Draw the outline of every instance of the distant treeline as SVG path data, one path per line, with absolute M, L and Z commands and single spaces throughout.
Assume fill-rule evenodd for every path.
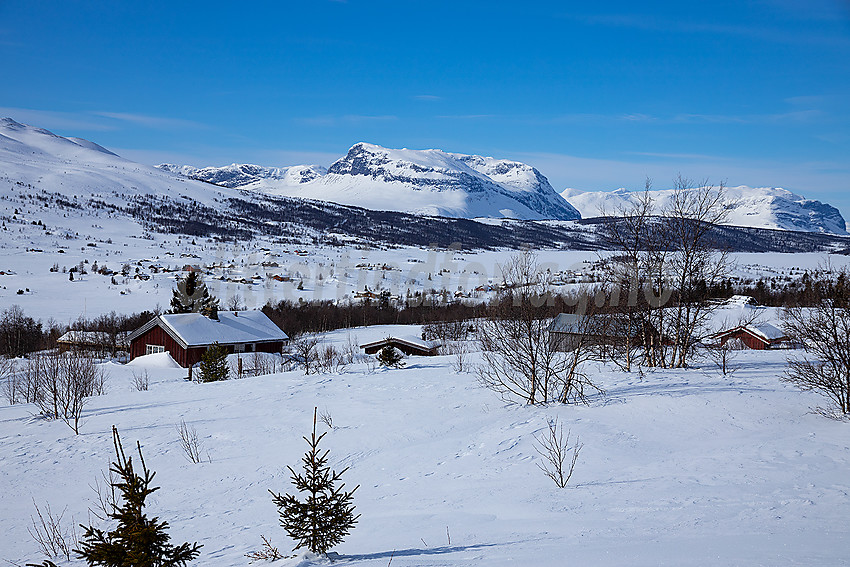
M 118 314 L 113 311 L 91 319 L 80 318 L 70 324 L 60 324 L 50 318 L 46 323 L 27 316 L 19 306 L 13 305 L 0 313 L 0 355 L 10 357 L 20 357 L 36 351 L 55 348 L 59 337 L 69 330 L 96 331 L 114 339 L 124 333 L 134 330 L 157 315 L 153 312 L 145 311 L 128 315 Z
M 815 269 L 811 274 L 806 272 L 797 279 L 777 277 L 763 278 L 734 283 L 727 279 L 723 280 L 719 285 L 710 287 L 706 296 L 713 298 L 728 298 L 734 295 L 743 295 L 753 297 L 759 305 L 775 307 L 808 307 L 820 304 L 823 300 L 846 296 L 849 286 L 844 274 L 840 272 L 835 278 L 831 273 Z
M 392 303 L 386 296 L 376 300 L 347 304 L 339 304 L 326 300 L 296 302 L 288 300 L 267 303 L 261 310 L 292 338 L 307 333 L 320 333 L 342 328 L 388 324 L 421 325 L 440 322 L 468 321 L 505 312 L 509 298 L 487 303 L 474 303 L 406 300 L 399 304 Z M 136 329 L 157 315 L 153 310 L 125 315 L 112 312 L 90 319 L 81 318 L 69 324 L 61 324 L 51 319 L 45 322 L 28 317 L 19 306 L 14 305 L 0 312 L 0 356 L 24 356 L 33 351 L 55 348 L 57 339 L 68 330 L 97 331 L 113 338 Z M 828 271 L 816 270 L 795 279 L 773 277 L 739 283 L 726 279 L 713 286 L 697 285 L 691 300 L 725 299 L 735 295 L 752 296 L 760 305 L 777 307 L 814 306 L 826 299 L 850 296 L 850 284 L 842 273 L 835 277 Z M 552 317 L 563 312 L 574 312 L 578 306 L 591 304 L 597 297 L 582 298 L 579 294 L 555 295 L 540 303 L 540 317 Z M 617 307 L 612 308 L 610 294 L 604 294 L 603 304 L 596 307 L 608 311 L 617 311 Z M 623 307 L 626 301 L 620 300 L 618 304 Z

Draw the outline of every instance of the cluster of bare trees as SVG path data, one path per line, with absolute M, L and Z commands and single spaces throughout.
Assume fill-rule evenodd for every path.
M 708 300 L 708 290 L 720 283 L 730 270 L 729 256 L 713 242 L 712 227 L 727 219 L 727 207 L 724 197 L 724 185 L 712 186 L 707 182 L 696 184 L 680 176 L 676 179 L 671 199 L 662 207 L 656 206 L 651 193 L 651 181 L 647 180 L 646 189 L 633 203 L 606 213 L 616 217 L 605 227 L 609 246 L 618 253 L 611 260 L 610 282 L 611 309 L 622 321 L 629 339 L 620 359 L 627 370 L 635 363 L 653 367 L 672 368 L 686 367 L 698 343 L 705 324 L 716 305 Z
M 466 341 L 475 331 L 475 327 L 469 320 L 456 320 L 452 321 L 434 321 L 422 325 L 422 340 L 434 340 L 443 342 L 452 341 Z
M 3 393 L 10 404 L 23 403 L 34 403 L 39 408 L 41 415 L 49 419 L 60 419 L 68 425 L 78 434 L 83 410 L 89 397 L 104 394 L 105 373 L 93 357 L 81 352 L 60 353 L 43 351 L 32 355 L 27 359 L 7 377 L 3 384 Z
M 846 269 L 839 274 L 828 298 L 823 299 L 814 307 L 791 307 L 784 310 L 782 315 L 785 331 L 792 339 L 803 347 L 805 354 L 790 360 L 784 380 L 806 391 L 813 391 L 825 396 L 834 407 L 824 409 L 823 413 L 845 417 L 850 415 L 850 283 L 850 273 Z
M 589 394 L 600 390 L 583 371 L 583 363 L 594 355 L 589 340 L 568 352 L 561 351 L 548 335 L 551 322 L 550 312 L 544 307 L 553 300 L 549 283 L 534 254 L 526 251 L 511 258 L 502 269 L 505 279 L 514 283 L 505 289 L 498 301 L 491 306 L 489 317 L 478 324 L 478 337 L 482 353 L 483 364 L 478 369 L 479 379 L 483 385 L 499 393 L 505 399 L 520 400 L 528 404 L 555 402 L 570 403 L 585 402 Z
M 697 184 L 678 176 L 671 197 L 662 207 L 653 201 L 650 180 L 644 192 L 630 204 L 611 212 L 606 232 L 609 247 L 617 253 L 606 260 L 610 276 L 604 285 L 572 297 L 571 319 L 562 339 L 555 340 L 550 332 L 554 299 L 545 272 L 530 252 L 518 254 L 503 269 L 506 286 L 498 300 L 489 305 L 487 318 L 478 325 L 483 362 L 478 372 L 482 383 L 505 397 L 531 404 L 553 402 L 569 403 L 586 402 L 588 395 L 601 390 L 583 370 L 585 362 L 592 359 L 610 360 L 630 371 L 634 365 L 668 368 L 686 367 L 702 337 L 707 322 L 717 303 L 709 301 L 709 288 L 719 285 L 730 269 L 727 253 L 713 242 L 712 227 L 726 220 L 727 210 L 723 185 Z
M 357 345 L 350 343 L 340 348 L 324 343 L 317 335 L 305 334 L 295 340 L 290 347 L 295 364 L 304 368 L 305 374 L 318 373 L 341 373 L 357 358 Z

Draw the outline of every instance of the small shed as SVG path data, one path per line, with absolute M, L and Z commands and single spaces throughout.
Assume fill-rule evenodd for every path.
M 746 325 L 740 325 L 733 328 L 721 331 L 711 336 L 718 341 L 721 346 L 725 345 L 731 338 L 739 341 L 748 348 L 756 350 L 763 350 L 790 345 L 790 338 L 780 329 L 768 323 L 755 323 Z
M 211 319 L 199 313 L 171 314 L 159 315 L 129 335 L 131 359 L 144 355 L 167 351 L 182 367 L 190 367 L 199 361 L 209 346 L 217 343 L 230 353 L 247 352 L 280 353 L 290 338 L 261 311 L 218 311 L 218 320 Z
M 435 356 L 440 345 L 436 342 L 432 341 L 427 341 L 413 337 L 408 337 L 400 338 L 390 336 L 380 340 L 361 345 L 366 354 L 376 354 L 382 349 L 387 346 L 393 346 L 402 352 L 407 355 L 424 356 Z
M 650 324 L 641 319 L 635 319 L 629 320 L 627 316 L 616 314 L 601 314 L 587 315 L 567 313 L 562 313 L 554 318 L 549 328 L 549 339 L 552 350 L 568 352 L 574 350 L 582 344 L 587 345 L 606 345 L 613 346 L 617 345 L 638 344 L 642 342 L 643 333 L 654 333 Z
M 107 352 L 114 350 L 127 350 L 129 344 L 126 332 L 112 334 L 104 332 L 92 331 L 71 330 L 60 336 L 57 340 L 57 345 L 61 353 L 73 350 Z

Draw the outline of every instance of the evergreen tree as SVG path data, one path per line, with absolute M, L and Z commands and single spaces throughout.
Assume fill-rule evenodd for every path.
M 222 380 L 226 380 L 229 375 L 229 367 L 227 361 L 227 350 L 216 342 L 208 348 L 202 356 L 199 367 L 199 379 L 203 382 L 210 382 Z
M 137 446 L 141 465 L 141 475 L 134 470 L 132 459 L 125 456 L 117 429 L 113 425 L 113 440 L 116 453 L 116 462 L 112 463 L 111 470 L 118 477 L 112 486 L 120 493 L 122 504 L 114 503 L 108 517 L 119 522 L 115 529 L 106 533 L 98 528 L 81 526 L 85 530 L 79 547 L 75 552 L 79 557 L 86 560 L 89 566 L 120 567 L 182 567 L 199 555 L 200 544 L 184 543 L 176 547 L 169 543 L 170 537 L 167 533 L 168 522 L 160 522 L 157 517 L 147 518 L 143 511 L 146 497 L 160 488 L 150 486 L 155 474 L 147 469 L 138 442 Z
M 218 299 L 212 296 L 198 273 L 190 270 L 186 277 L 178 280 L 172 296 L 170 313 L 202 313 L 211 318 L 217 319 Z
M 388 344 L 381 349 L 381 350 L 378 354 L 377 359 L 382 367 L 383 366 L 393 368 L 402 368 L 405 364 L 403 360 L 403 353 L 396 348 L 389 344 Z
M 287 494 L 283 496 L 270 491 L 279 510 L 281 525 L 296 543 L 295 550 L 305 546 L 311 552 L 323 554 L 342 541 L 357 522 L 359 515 L 354 515 L 353 495 L 359 485 L 349 492 L 344 490 L 345 484 L 341 483 L 337 486 L 348 467 L 339 472 L 331 470 L 327 463 L 328 450 L 322 451 L 317 447 L 326 433 L 316 436 L 316 418 L 317 408 L 314 408 L 313 428 L 311 438 L 303 437 L 310 447 L 302 459 L 304 473 L 297 473 L 289 466 L 292 482 L 298 492 L 307 493 L 303 502 L 293 495 Z

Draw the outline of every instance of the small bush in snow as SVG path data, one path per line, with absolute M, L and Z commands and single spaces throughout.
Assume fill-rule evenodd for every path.
M 582 446 L 577 437 L 574 445 L 570 446 L 570 433 L 569 429 L 564 436 L 562 425 L 556 419 L 549 422 L 547 430 L 540 436 L 535 438 L 537 444 L 535 448 L 545 461 L 537 465 L 548 478 L 552 479 L 559 488 L 565 488 L 573 473 Z
M 176 427 L 177 431 L 179 435 L 182 449 L 184 454 L 189 461 L 196 464 L 201 462 L 201 456 L 202 444 L 194 427 L 187 425 L 183 419 Z
M 72 551 L 79 543 L 72 518 L 70 527 L 63 527 L 62 522 L 65 510 L 56 516 L 47 503 L 44 513 L 33 500 L 38 519 L 31 517 L 32 527 L 26 529 L 37 543 L 44 554 L 49 557 L 64 557 L 70 561 Z M 46 565 L 52 565 L 51 561 L 45 561 Z

